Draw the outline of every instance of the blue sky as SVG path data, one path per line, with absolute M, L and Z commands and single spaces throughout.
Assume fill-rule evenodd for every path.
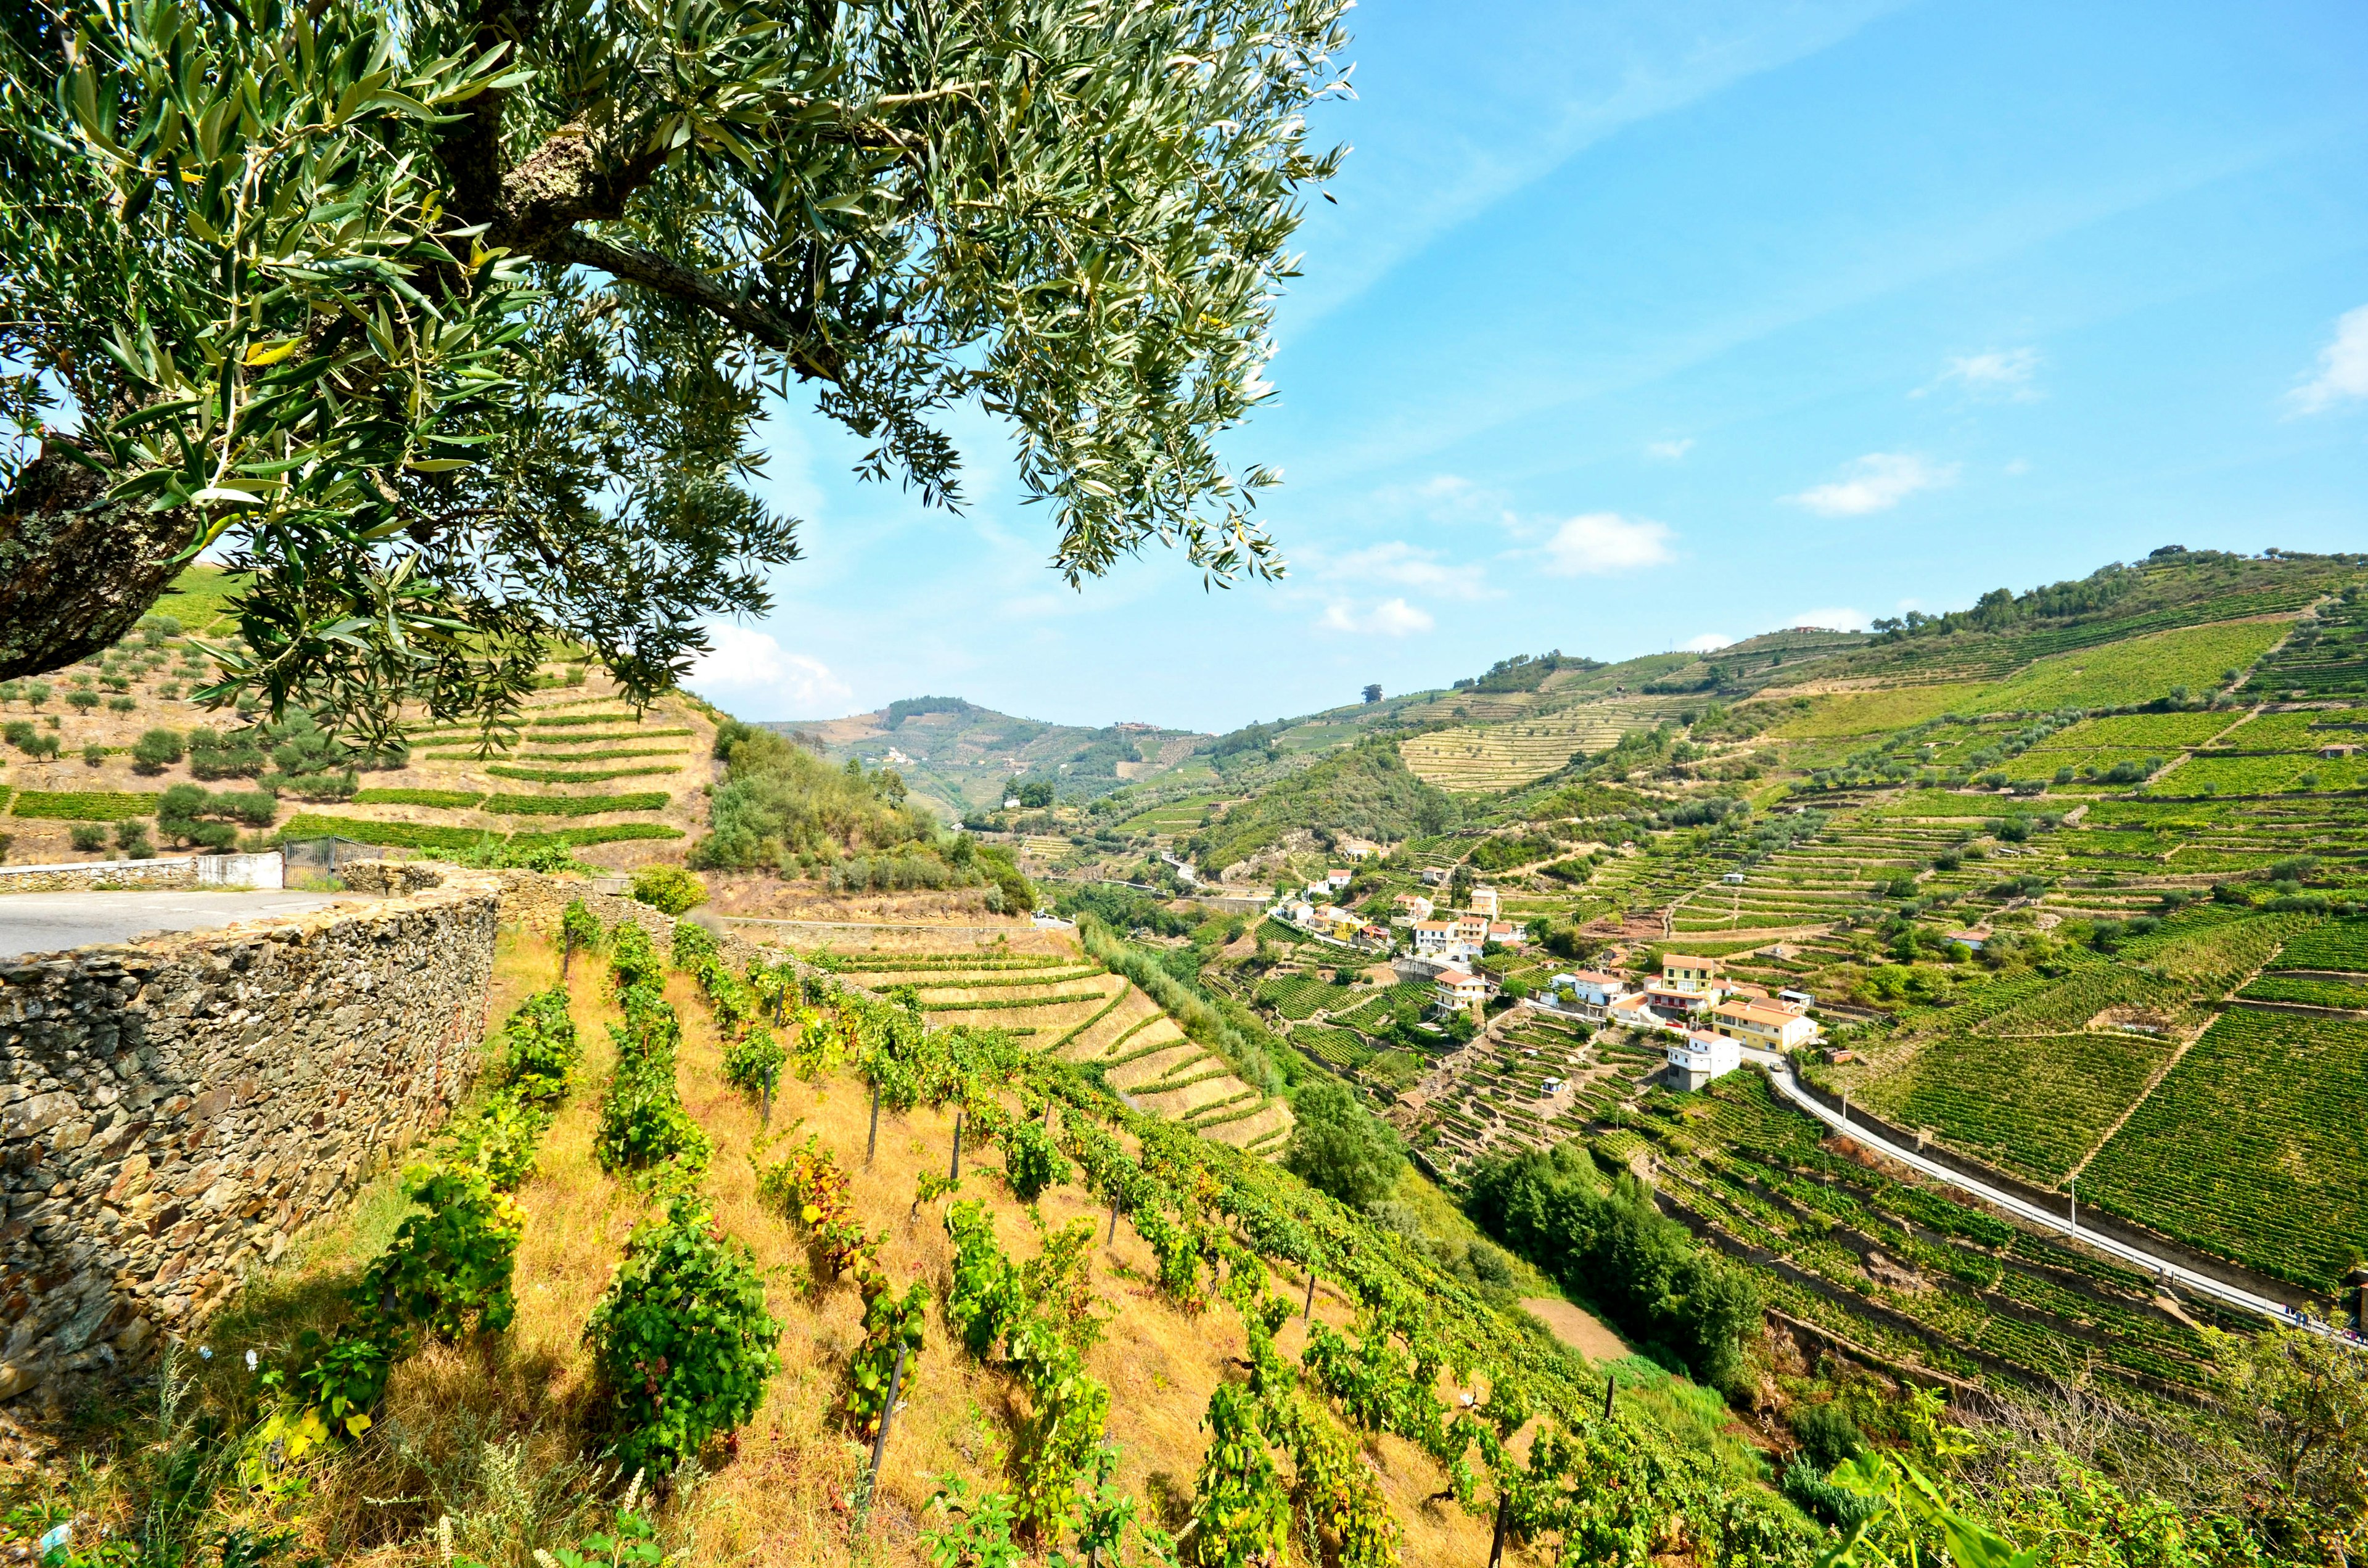
M 803 409 L 774 423 L 772 494 L 805 522 L 806 561 L 780 571 L 770 618 L 724 628 L 693 687 L 746 718 L 824 718 L 926 692 L 1064 722 L 1144 720 L 1212 731 L 1472 675 L 1501 656 L 1553 647 L 1611 659 L 1806 623 L 1839 625 L 2074 575 L 2169 542 L 2245 551 L 2368 549 L 2368 13 L 2355 4 L 1783 3 L 1780 0 L 1474 6 L 1369 0 L 1353 12 L 1356 99 L 1327 106 L 1319 130 L 1355 149 L 1303 229 L 1304 273 L 1279 313 L 1278 398 L 1226 442 L 1232 459 L 1283 470 L 1265 511 L 1293 567 L 1286 582 L 1207 594 L 1179 557 L 1151 554 L 1075 593 L 1048 570 L 1049 524 L 1019 502 L 1003 436 L 984 417 L 957 420 L 973 504 L 954 517 L 849 474 L 862 444 Z

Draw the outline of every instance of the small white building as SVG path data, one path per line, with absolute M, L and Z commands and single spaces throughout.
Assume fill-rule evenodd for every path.
M 1469 905 L 1472 911 L 1494 921 L 1500 914 L 1498 892 L 1493 887 L 1476 886 L 1471 891 Z
M 1354 874 L 1349 869 L 1328 869 L 1325 881 L 1330 891 L 1337 892 L 1347 888 L 1352 880 Z
M 1743 885 L 1746 881 L 1746 873 L 1737 870 L 1725 873 L 1722 878 L 1723 883 L 1729 885 Z
M 1451 881 L 1451 873 L 1446 868 L 1431 867 L 1424 867 L 1419 869 L 1418 874 L 1419 880 L 1427 886 L 1443 886 Z
M 1691 1030 L 1680 1041 L 1670 1043 L 1666 1053 L 1671 1075 L 1678 1085 L 1689 1092 L 1700 1090 L 1717 1078 L 1736 1070 L 1742 1064 L 1737 1042 L 1730 1037 Z
M 1393 920 L 1401 923 L 1410 923 L 1429 920 L 1432 917 L 1434 906 L 1431 901 L 1420 894 L 1409 893 L 1398 893 L 1393 898 Z

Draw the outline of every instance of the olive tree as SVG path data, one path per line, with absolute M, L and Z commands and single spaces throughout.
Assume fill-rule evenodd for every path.
M 860 472 L 956 506 L 962 490 L 941 415 L 966 403 L 1008 422 L 1023 485 L 1054 525 L 1051 563 L 1074 585 L 1153 543 L 1179 548 L 1209 582 L 1273 574 L 1281 564 L 1254 512 L 1268 470 L 1228 468 L 1217 442 L 1264 394 L 1271 310 L 1303 200 L 1339 156 L 1309 148 L 1304 111 L 1344 85 L 1340 0 L 32 0 L 0 20 L 0 412 L 19 432 L 0 475 L 0 678 L 57 670 L 118 640 L 200 551 L 246 573 L 209 701 L 317 706 L 364 739 L 384 734 L 403 701 L 495 724 L 515 708 L 551 638 L 587 644 L 636 698 L 665 688 L 702 648 L 700 618 L 762 609 L 768 569 L 797 557 L 796 524 L 757 498 L 758 424 L 795 383 L 871 447 Z

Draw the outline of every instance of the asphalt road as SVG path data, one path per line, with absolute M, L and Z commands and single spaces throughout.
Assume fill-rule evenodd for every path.
M 0 959 L 127 940 L 145 933 L 221 928 L 241 921 L 270 918 L 320 908 L 336 902 L 336 894 L 291 891 L 156 891 L 16 893 L 0 895 Z

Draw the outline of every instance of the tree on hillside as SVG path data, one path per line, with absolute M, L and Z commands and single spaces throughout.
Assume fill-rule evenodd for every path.
M 0 412 L 19 432 L 0 466 L 0 677 L 56 670 L 117 641 L 201 550 L 248 573 L 235 602 L 241 636 L 208 700 L 309 706 L 374 735 L 406 695 L 491 723 L 513 710 L 552 635 L 587 643 L 637 699 L 677 680 L 704 644 L 700 618 L 764 608 L 766 569 L 796 557 L 795 525 L 756 496 L 757 424 L 794 378 L 813 387 L 819 410 L 872 443 L 860 469 L 950 506 L 962 495 L 944 411 L 972 403 L 1010 422 L 1027 493 L 1052 503 L 1055 565 L 1074 585 L 1153 541 L 1181 548 L 1209 581 L 1280 569 L 1251 509 L 1268 471 L 1228 472 L 1216 442 L 1261 397 L 1271 309 L 1304 192 L 1337 165 L 1304 145 L 1307 106 L 1342 85 L 1340 0 L 1206 0 L 1113 9 L 1093 0 L 768 6 L 734 0 L 654 7 L 450 0 L 383 7 L 354 0 L 120 0 L 72 10 L 17 6 L 0 23 Z
M 1362 701 L 1368 705 L 1379 703 L 1383 698 L 1383 687 L 1379 683 L 1367 684 L 1362 689 Z
M 1292 1099 L 1294 1128 L 1282 1162 L 1292 1172 L 1352 1208 L 1360 1210 L 1388 1196 L 1395 1187 L 1404 1163 L 1403 1148 L 1395 1131 L 1360 1103 L 1351 1090 L 1336 1079 L 1317 1077 L 1303 1085 Z

